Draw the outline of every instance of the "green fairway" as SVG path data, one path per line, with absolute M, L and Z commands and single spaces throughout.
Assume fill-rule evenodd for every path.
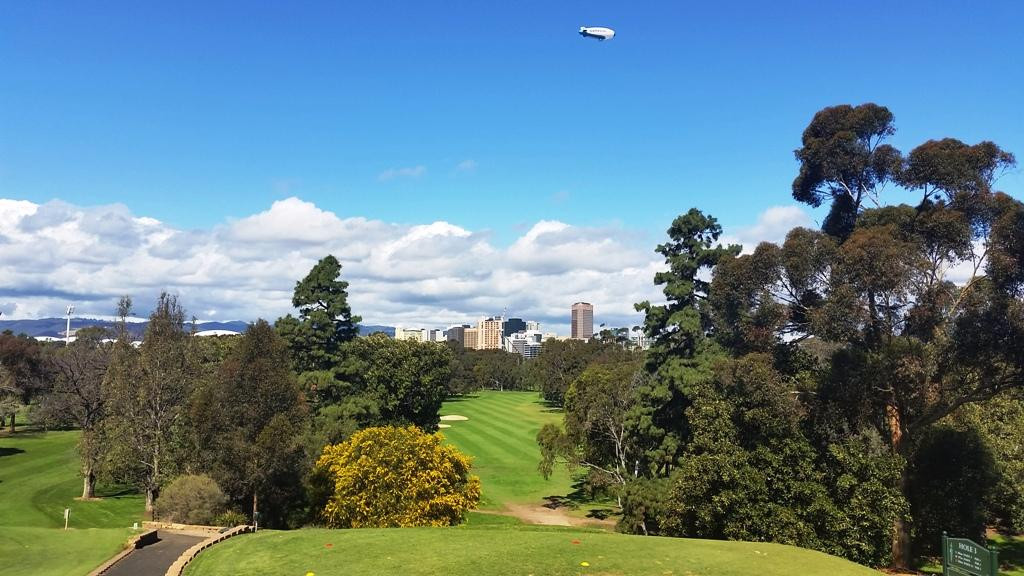
M 85 502 L 74 500 L 81 494 L 82 484 L 78 471 L 77 432 L 36 432 L 22 431 L 14 435 L 0 437 L 0 560 L 0 575 L 68 575 L 85 574 L 116 553 L 131 534 L 130 525 L 141 518 L 143 502 L 141 496 L 121 494 L 110 490 L 98 490 L 100 500 Z M 69 530 L 64 532 L 63 511 L 66 507 L 71 509 Z
M 546 407 L 536 392 L 507 392 L 483 391 L 470 397 L 451 400 L 442 405 L 441 415 L 458 415 L 468 417 L 467 421 L 443 421 L 452 427 L 441 430 L 445 437 L 460 450 L 473 458 L 473 473 L 480 476 L 483 494 L 480 508 L 484 510 L 501 510 L 508 504 L 542 504 L 546 496 L 564 496 L 571 491 L 570 477 L 564 467 L 556 467 L 551 479 L 545 480 L 537 470 L 540 454 L 535 437 L 543 424 L 561 422 L 562 414 Z
M 879 576 L 878 572 L 822 553 L 776 544 L 644 537 L 573 529 L 533 527 L 472 527 L 338 530 L 308 529 L 287 532 L 269 531 L 233 538 L 204 552 L 188 567 L 187 576 L 272 575 L 361 576 L 396 574 L 405 576 L 428 575 L 460 576 L 537 575 L 570 575 L 587 574 L 649 576 L 788 576 L 793 574 L 839 576 Z

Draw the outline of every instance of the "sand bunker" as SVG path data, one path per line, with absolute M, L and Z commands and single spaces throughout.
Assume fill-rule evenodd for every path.
M 446 428 L 451 428 L 451 425 L 447 424 L 439 424 L 438 427 L 443 429 Z
M 457 415 L 446 415 L 440 417 L 440 421 L 465 421 L 469 419 L 465 416 Z

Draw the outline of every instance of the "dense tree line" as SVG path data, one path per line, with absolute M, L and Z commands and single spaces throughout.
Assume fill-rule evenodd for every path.
M 987 525 L 1020 531 L 1022 463 L 1018 445 L 1024 363 L 1024 204 L 992 188 L 997 177 L 1015 158 L 989 141 L 970 146 L 954 139 L 928 141 L 905 154 L 885 142 L 894 132 L 893 115 L 881 105 L 826 107 L 804 131 L 793 195 L 800 202 L 831 205 L 821 230 L 794 228 L 781 244 L 764 243 L 742 256 L 738 246 L 719 246 L 720 227 L 714 219 L 694 209 L 676 219 L 658 250 L 668 265 L 654 280 L 664 287 L 665 305 L 639 304 L 646 317 L 644 331 L 654 341 L 643 368 L 631 373 L 578 376 L 569 387 L 564 430 L 542 429 L 543 471 L 557 459 L 588 466 L 589 474 L 617 477 L 623 512 L 621 530 L 680 536 L 778 541 L 816 548 L 872 565 L 910 566 L 916 554 L 935 553 L 942 530 L 981 539 Z M 887 185 L 917 195 L 917 203 L 886 205 L 881 193 Z M 620 431 L 613 435 L 603 431 L 596 412 Z
M 79 446 L 84 498 L 94 498 L 98 481 L 130 486 L 146 495 L 146 514 L 233 521 L 248 518 L 273 527 L 296 526 L 323 518 L 321 486 L 314 486 L 314 466 L 325 447 L 345 440 L 358 430 L 375 426 L 416 426 L 430 433 L 437 429 L 438 410 L 451 389 L 456 355 L 447 345 L 392 340 L 382 335 L 356 339 L 355 321 L 347 302 L 347 283 L 340 279 L 341 266 L 333 256 L 327 256 L 296 284 L 294 302 L 299 315 L 280 318 L 274 327 L 262 319 L 252 324 L 241 337 L 193 337 L 194 330 L 176 296 L 160 295 L 141 342 L 133 342 L 126 323 L 134 305 L 127 296 L 118 303 L 116 326 L 112 334 L 98 328 L 80 329 L 73 344 L 44 344 L 12 334 L 0 334 L 0 412 L 14 431 L 16 414 L 31 406 L 35 422 L 51 427 L 73 427 L 82 431 Z M 500 365 L 490 370 L 504 379 Z
M 546 401 L 555 406 L 562 406 L 572 383 L 578 377 L 590 366 L 596 364 L 614 364 L 630 361 L 638 357 L 639 352 L 629 350 L 625 343 L 615 338 L 610 330 L 605 333 L 606 338 L 595 338 L 588 340 L 558 340 L 552 339 L 544 342 L 538 357 L 529 363 L 526 369 L 525 378 L 530 389 L 539 390 Z
M 461 395 L 484 389 L 501 391 L 510 390 L 538 391 L 551 406 L 562 406 L 570 384 L 591 364 L 613 364 L 635 359 L 640 352 L 630 350 L 625 341 L 616 338 L 613 332 L 609 330 L 605 339 L 575 340 L 549 339 L 542 344 L 539 355 L 535 358 L 527 359 L 520 355 L 502 350 L 483 350 L 465 349 L 456 342 L 448 342 L 454 358 L 451 369 L 449 395 Z

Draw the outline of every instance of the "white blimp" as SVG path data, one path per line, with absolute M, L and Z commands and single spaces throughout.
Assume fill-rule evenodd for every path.
M 601 41 L 607 40 L 613 38 L 615 34 L 615 31 L 606 27 L 591 27 L 581 26 L 579 30 L 579 34 L 585 37 L 595 38 Z

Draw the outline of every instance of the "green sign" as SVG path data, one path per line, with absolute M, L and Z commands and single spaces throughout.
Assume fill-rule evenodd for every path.
M 998 553 L 987 549 L 969 539 L 957 538 L 949 538 L 943 533 L 943 576 L 958 576 L 962 575 L 977 576 L 998 576 Z

